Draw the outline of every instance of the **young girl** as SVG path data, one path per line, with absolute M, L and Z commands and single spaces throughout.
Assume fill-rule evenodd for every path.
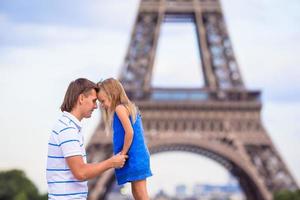
M 117 79 L 110 78 L 98 83 L 99 91 L 97 96 L 99 101 L 100 101 L 106 129 L 106 131 L 113 131 L 113 145 L 114 155 L 120 152 L 124 155 L 128 155 L 128 158 L 123 168 L 115 169 L 116 180 L 119 185 L 123 184 L 127 182 L 131 182 L 132 194 L 136 200 L 149 200 L 146 184 L 146 178 L 152 176 L 150 165 L 150 155 L 144 140 L 144 134 L 141 117 L 136 106 L 129 100 L 122 85 Z

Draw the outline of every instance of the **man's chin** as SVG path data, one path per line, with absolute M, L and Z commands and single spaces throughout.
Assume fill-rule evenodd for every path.
M 85 118 L 90 118 L 92 115 L 92 113 L 90 113 L 86 115 Z

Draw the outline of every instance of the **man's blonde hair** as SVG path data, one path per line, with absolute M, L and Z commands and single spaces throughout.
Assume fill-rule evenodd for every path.
M 116 79 L 112 78 L 111 78 L 106 79 L 106 80 L 98 82 L 97 84 L 99 91 L 97 92 L 103 91 L 107 96 L 111 102 L 111 107 L 110 109 L 102 108 L 101 109 L 105 127 L 106 133 L 111 133 L 112 131 L 112 121 L 113 115 L 115 110 L 118 105 L 123 105 L 128 111 L 133 123 L 135 122 L 138 111 L 138 109 L 135 105 L 135 104 L 130 101 L 121 83 Z

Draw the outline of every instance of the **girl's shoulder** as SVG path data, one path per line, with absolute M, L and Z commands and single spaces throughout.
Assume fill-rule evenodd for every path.
M 116 106 L 115 111 L 115 112 L 117 115 L 125 113 L 129 114 L 129 111 L 127 107 L 123 104 L 120 104 Z
M 115 114 L 120 120 L 120 118 L 129 117 L 130 115 L 130 113 L 128 109 L 125 105 L 121 104 L 120 104 L 116 106 L 115 110 Z

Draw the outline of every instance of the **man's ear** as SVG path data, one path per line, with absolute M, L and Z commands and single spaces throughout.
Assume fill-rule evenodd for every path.
M 80 106 L 83 102 L 84 96 L 83 94 L 80 94 L 78 98 L 78 102 Z

